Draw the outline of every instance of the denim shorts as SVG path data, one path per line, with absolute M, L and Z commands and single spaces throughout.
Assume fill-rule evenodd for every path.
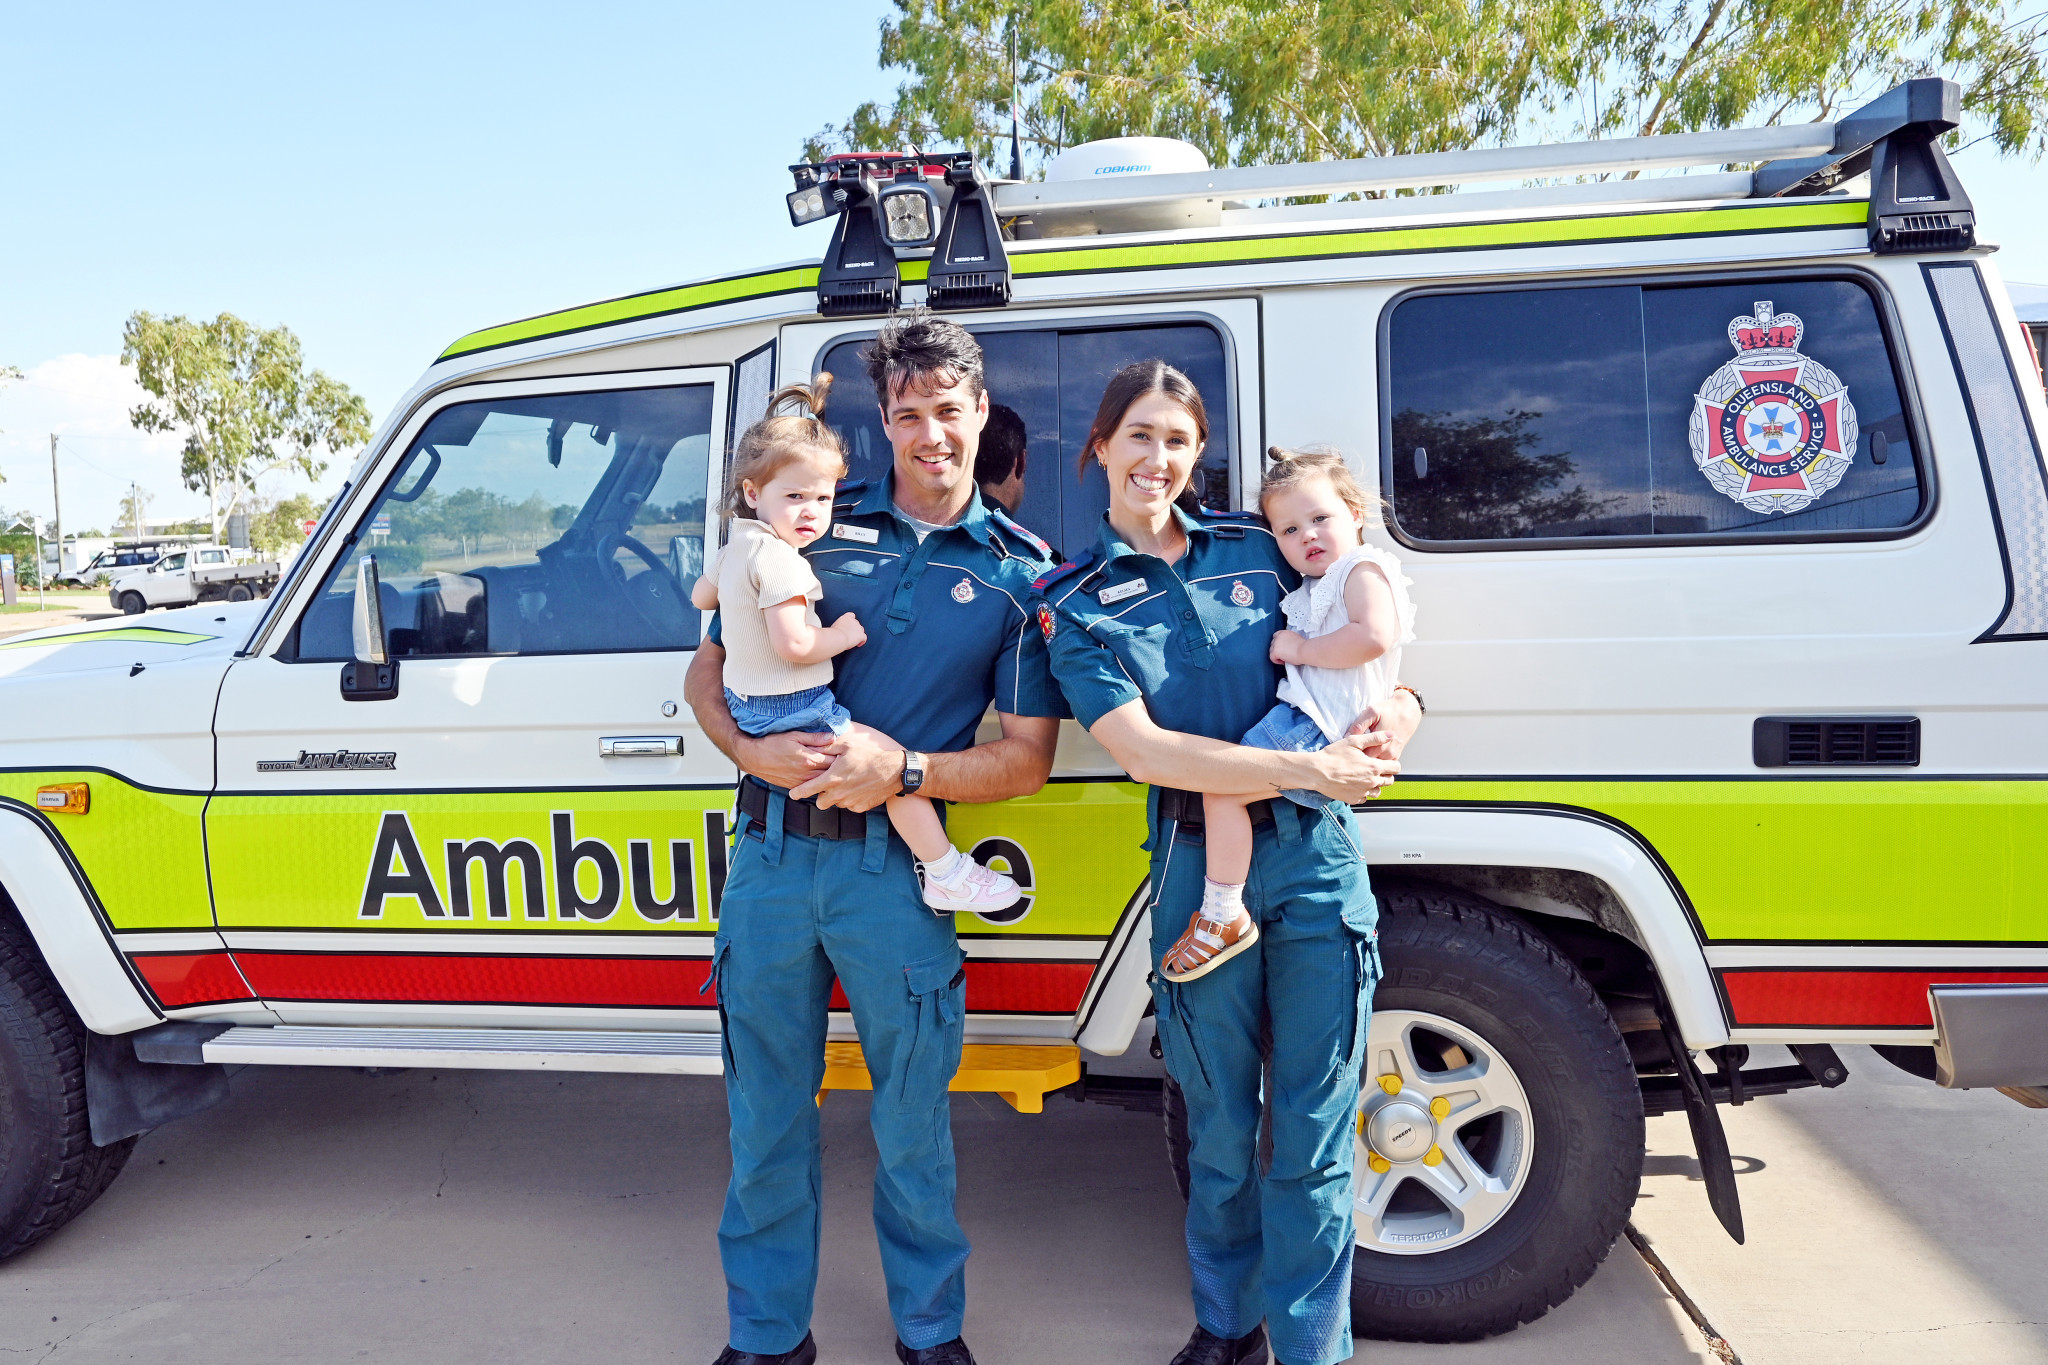
M 1330 744 L 1319 724 L 1297 708 L 1287 703 L 1277 703 L 1240 741 L 1249 747 L 1282 752 L 1317 752 Z M 1292 801 L 1318 811 L 1332 799 L 1309 789 L 1288 789 L 1281 793 Z
M 734 720 L 742 732 L 752 736 L 786 732 L 829 732 L 843 736 L 853 721 L 850 713 L 838 703 L 830 686 L 819 686 L 788 694 L 741 697 L 730 689 L 725 689 L 725 697 Z

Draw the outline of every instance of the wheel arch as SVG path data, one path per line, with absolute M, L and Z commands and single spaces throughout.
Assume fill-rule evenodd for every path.
M 57 983 L 88 1029 L 101 1034 L 126 1033 L 161 1022 L 164 1017 L 151 1003 L 118 950 L 91 897 L 84 875 L 46 826 L 45 817 L 14 803 L 0 804 L 0 912 L 19 918 Z
M 1726 1044 L 1730 1024 L 1705 957 L 1702 934 L 1682 886 L 1646 841 L 1623 824 L 1592 812 L 1565 808 L 1474 805 L 1416 801 L 1370 806 L 1359 823 L 1373 877 L 1439 882 L 1478 895 L 1530 920 L 1540 931 L 1545 921 L 1578 920 L 1635 945 L 1648 957 L 1687 1044 L 1698 1049 Z

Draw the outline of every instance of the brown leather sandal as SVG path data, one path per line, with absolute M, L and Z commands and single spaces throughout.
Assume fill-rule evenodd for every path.
M 1188 928 L 1162 958 L 1161 975 L 1177 984 L 1201 977 L 1256 943 L 1259 936 L 1258 925 L 1246 911 L 1241 910 L 1235 920 L 1225 923 L 1208 918 L 1198 911 L 1191 919 Z

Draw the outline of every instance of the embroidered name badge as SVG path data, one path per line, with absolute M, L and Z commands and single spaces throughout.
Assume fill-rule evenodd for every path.
M 1241 580 L 1235 580 L 1230 591 L 1230 600 L 1239 607 L 1248 607 L 1253 604 L 1254 596 L 1252 590 Z
M 1103 588 L 1098 595 L 1098 602 L 1106 606 L 1141 594 L 1145 591 L 1146 583 L 1144 579 L 1134 579 Z
M 1050 644 L 1054 638 L 1055 630 L 1055 615 L 1049 604 L 1041 603 L 1037 606 L 1036 613 L 1037 621 L 1046 642 Z
M 964 578 L 957 582 L 951 590 L 951 596 L 956 602 L 964 604 L 972 602 L 976 595 L 972 582 Z
M 879 530 L 874 528 L 835 522 L 830 530 L 832 538 L 868 544 L 877 544 L 879 539 Z

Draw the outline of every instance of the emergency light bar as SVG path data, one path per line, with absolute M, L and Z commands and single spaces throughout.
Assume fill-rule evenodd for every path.
M 802 226 L 838 215 L 840 221 L 820 271 L 819 310 L 830 317 L 893 312 L 900 302 L 900 253 L 935 246 L 927 280 L 927 302 L 934 309 L 1005 306 L 1010 296 L 1007 257 L 984 180 L 970 153 L 869 153 L 846 154 L 790 167 L 796 188 L 785 197 L 793 226 Z

